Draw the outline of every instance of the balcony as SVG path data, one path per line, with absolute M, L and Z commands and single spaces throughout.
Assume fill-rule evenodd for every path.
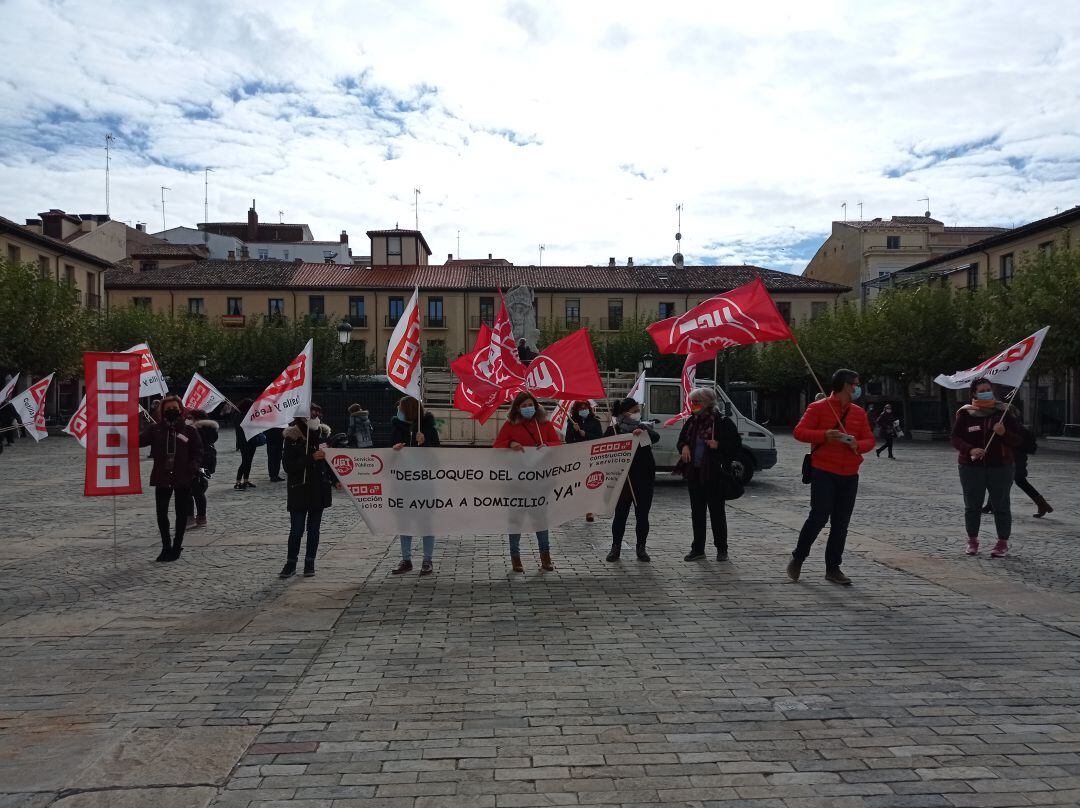
M 244 327 L 246 320 L 245 314 L 230 314 L 221 316 L 221 321 L 223 326 L 229 328 L 240 328 Z
M 345 318 L 348 323 L 355 328 L 367 328 L 368 324 L 368 318 L 364 315 L 350 315 Z
M 486 325 L 490 328 L 493 327 L 494 317 L 495 317 L 494 313 L 477 316 L 476 315 L 470 316 L 470 330 L 479 330 L 482 325 Z
M 622 327 L 624 321 L 622 317 L 615 318 L 601 318 L 599 329 L 601 331 L 619 331 Z
M 391 315 L 389 314 L 384 316 L 384 328 L 394 328 L 397 324 L 401 318 L 402 314 Z
M 325 313 L 321 312 L 309 312 L 307 318 L 310 323 L 321 325 L 326 323 L 327 319 Z
M 425 319 L 425 327 L 432 329 L 443 329 L 447 328 L 446 318 L 443 316 L 434 317 L 428 315 Z
M 287 321 L 287 319 L 285 315 L 281 313 L 273 313 L 262 316 L 264 325 L 272 326 L 285 325 Z

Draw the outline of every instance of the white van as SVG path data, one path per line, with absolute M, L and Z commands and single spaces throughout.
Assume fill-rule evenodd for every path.
M 657 421 L 655 428 L 660 435 L 660 441 L 653 446 L 653 452 L 659 469 L 669 469 L 674 467 L 678 460 L 677 440 L 684 422 L 680 421 L 670 426 L 662 425 L 665 421 L 679 414 L 683 407 L 682 385 L 680 379 L 659 378 L 646 380 L 642 418 Z M 743 455 L 735 464 L 744 484 L 750 481 L 756 471 L 772 468 L 778 462 L 775 439 L 771 432 L 742 414 L 721 388 L 708 382 L 700 386 L 711 386 L 717 395 L 718 405 L 734 421 L 743 442 Z

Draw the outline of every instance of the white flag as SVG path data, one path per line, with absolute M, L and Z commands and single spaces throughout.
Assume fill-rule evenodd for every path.
M 951 389 L 961 389 L 967 387 L 976 379 L 983 377 L 995 384 L 1017 388 L 1022 382 L 1036 358 L 1041 348 L 1049 327 L 1045 327 L 1032 335 L 972 368 L 964 371 L 960 371 L 949 376 L 940 375 L 933 380 L 940 386 Z
M 567 428 L 570 417 L 570 410 L 574 402 L 572 399 L 561 399 L 558 403 L 550 418 L 552 425 L 561 437 L 565 438 Z
M 309 418 L 312 395 L 313 341 L 309 339 L 304 349 L 274 381 L 260 394 L 244 417 L 242 427 L 248 439 L 268 429 L 288 426 L 295 417 Z
M 632 399 L 640 405 L 644 406 L 645 384 L 645 371 L 643 371 L 638 378 L 628 393 L 626 397 Z
M 15 408 L 19 422 L 37 442 L 49 435 L 45 422 L 45 401 L 48 388 L 55 374 L 51 374 L 33 385 L 25 391 L 12 399 L 12 403 Z
M 0 389 L 0 406 L 3 406 L 11 397 L 19 378 L 20 374 L 16 373 L 13 378 Z
M 226 397 L 213 385 L 200 374 L 195 372 L 182 399 L 183 406 L 187 409 L 196 409 L 201 410 L 209 414 L 221 404 L 227 401 Z
M 160 395 L 163 396 L 168 394 L 168 387 L 147 343 L 141 343 L 128 349 L 123 353 L 135 353 L 139 355 L 141 360 L 140 387 L 139 394 L 140 398 Z
M 387 375 L 391 384 L 402 392 L 419 400 L 421 396 L 422 380 L 418 288 L 414 288 L 414 293 L 396 325 L 387 348 Z
M 77 409 L 63 430 L 67 434 L 72 435 L 80 444 L 85 449 L 87 445 L 87 440 L 86 397 L 84 395 Z

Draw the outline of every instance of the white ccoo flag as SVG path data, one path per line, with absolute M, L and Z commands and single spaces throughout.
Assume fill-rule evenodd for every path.
M 213 385 L 200 374 L 195 372 L 182 399 L 182 403 L 185 409 L 196 409 L 201 410 L 209 414 L 221 404 L 227 401 L 226 397 Z
M 63 430 L 67 434 L 72 435 L 80 444 L 85 449 L 87 445 L 87 422 L 86 399 L 84 395 L 77 409 Z
M 25 391 L 12 399 L 12 404 L 15 408 L 19 422 L 37 442 L 49 435 L 45 422 L 45 401 L 48 388 L 55 374 L 51 374 L 33 385 Z
M 260 394 L 244 417 L 242 427 L 248 439 L 270 428 L 287 427 L 295 417 L 309 418 L 312 394 L 313 342 L 310 338 L 304 349 L 274 381 Z
M 934 379 L 936 384 L 949 389 L 961 389 L 967 387 L 976 379 L 984 377 L 995 384 L 1017 388 L 1023 381 L 1040 350 L 1049 328 L 1045 327 L 1034 334 L 974 367 L 948 376 L 940 375 Z
M 14 391 L 19 378 L 20 374 L 16 373 L 13 377 L 0 391 L 0 406 L 3 406 L 11 397 Z
M 644 370 L 635 382 L 633 386 L 627 394 L 627 398 L 633 399 L 640 405 L 644 406 L 645 386 L 645 380 L 646 374 Z
M 422 379 L 419 308 L 418 301 L 418 288 L 414 288 L 414 293 L 396 325 L 387 348 L 387 375 L 391 384 L 402 392 L 421 400 Z
M 147 343 L 141 343 L 128 349 L 123 353 L 134 353 L 139 355 L 141 361 L 139 398 L 168 395 L 168 387 Z

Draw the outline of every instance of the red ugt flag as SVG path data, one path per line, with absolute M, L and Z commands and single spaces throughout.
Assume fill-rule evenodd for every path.
M 705 301 L 684 314 L 654 323 L 646 328 L 662 354 L 687 354 L 756 343 L 795 339 L 760 278 L 724 294 Z
M 86 352 L 84 356 L 86 395 L 86 459 L 84 492 L 86 496 L 124 495 L 142 493 L 139 463 L 139 403 L 141 360 L 138 354 Z
M 557 341 L 546 348 L 530 362 L 527 370 L 524 387 L 540 398 L 589 400 L 606 396 L 587 329 L 583 328 Z

